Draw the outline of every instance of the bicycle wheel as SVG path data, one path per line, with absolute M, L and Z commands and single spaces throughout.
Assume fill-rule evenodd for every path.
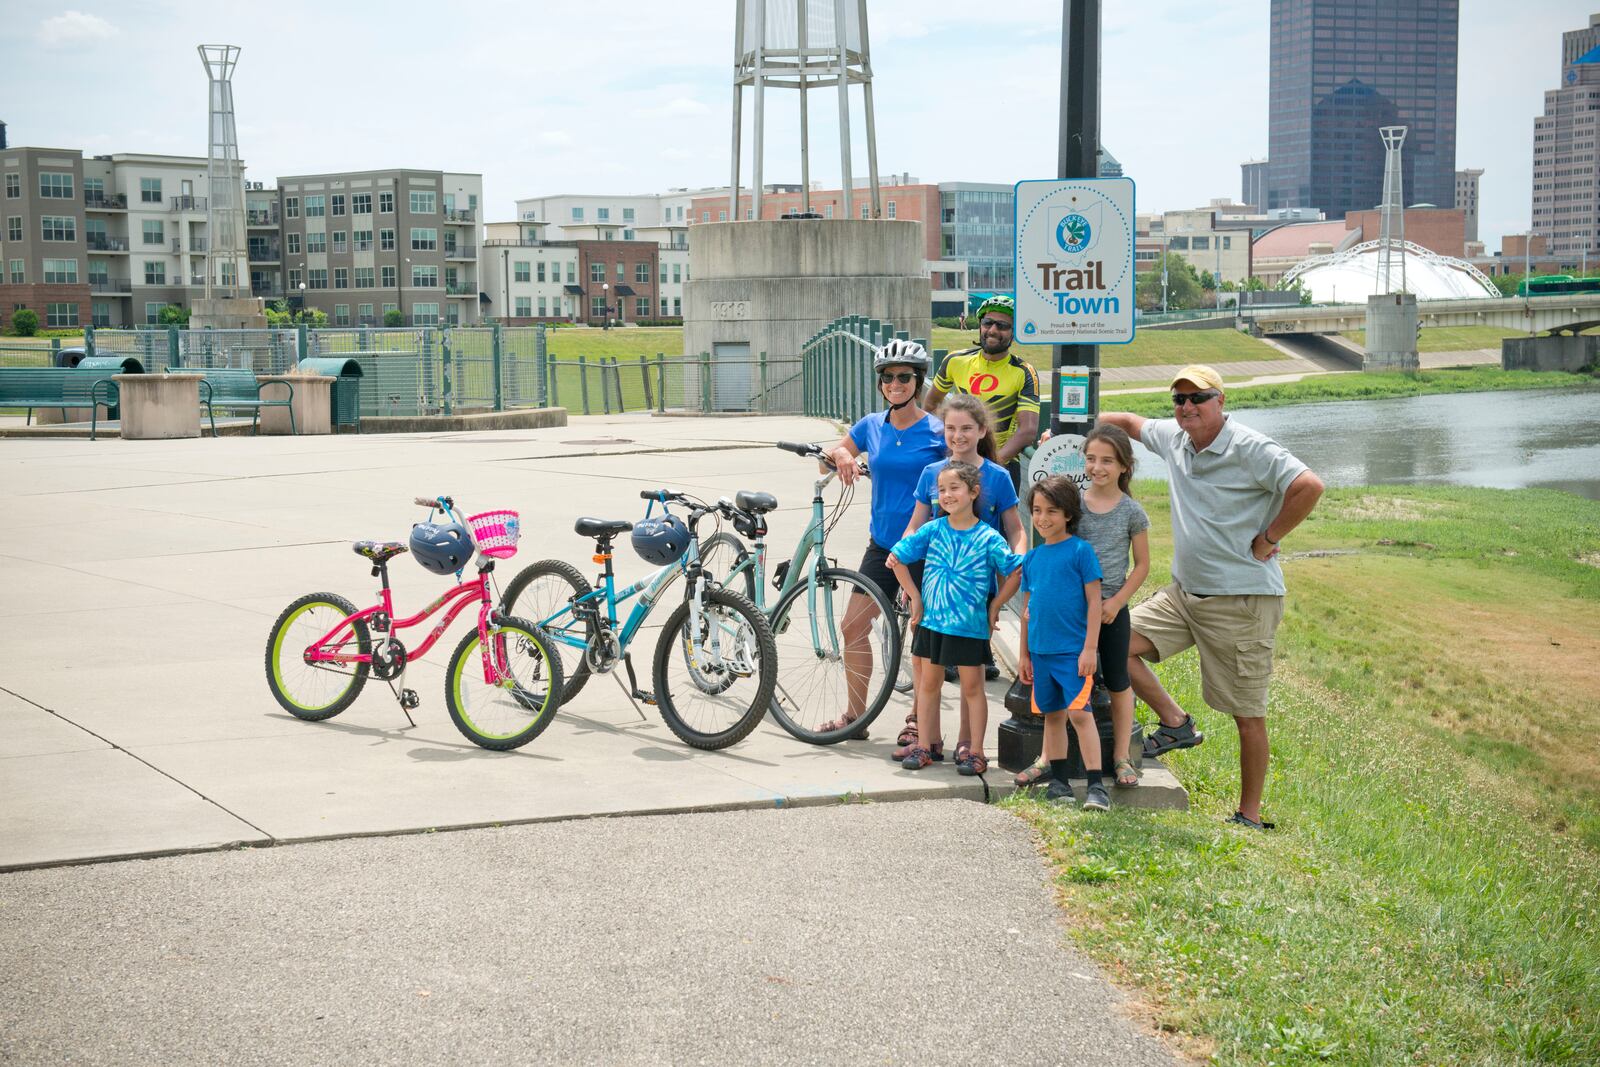
M 893 629 L 898 636 L 900 655 L 898 669 L 894 677 L 893 687 L 896 693 L 910 694 L 914 686 L 910 648 L 909 608 L 904 591 L 896 594 L 893 603 L 893 613 L 879 616 L 874 625 L 886 630 Z
M 591 585 L 575 567 L 563 561 L 551 559 L 535 562 L 516 574 L 505 588 L 500 605 L 500 614 L 528 620 L 551 635 L 551 643 L 561 660 L 564 685 L 561 700 L 567 702 L 583 688 L 591 673 L 585 658 L 585 649 L 569 644 L 564 638 L 587 644 L 592 636 L 592 627 L 572 614 L 569 603 L 593 592 Z
M 453 653 L 446 675 L 446 702 L 452 719 L 465 737 L 482 747 L 494 750 L 515 749 L 539 736 L 551 722 L 562 700 L 562 668 L 551 641 L 532 624 L 517 618 L 506 618 L 489 629 L 489 655 L 485 657 L 481 635 L 476 628 L 466 634 Z
M 702 541 L 699 546 L 699 555 L 702 568 L 714 580 L 756 602 L 755 570 L 752 564 L 730 578 L 734 568 L 748 559 L 750 554 L 743 542 L 733 534 L 720 532 Z
M 346 664 L 314 664 L 305 662 L 304 653 L 310 646 L 358 611 L 350 601 L 334 593 L 311 593 L 296 599 L 281 613 L 271 628 L 266 646 L 265 667 L 270 691 L 281 706 L 295 716 L 308 721 L 323 721 L 346 709 L 362 691 L 370 671 L 370 662 Z M 325 647 L 331 651 L 371 655 L 369 628 L 364 620 L 350 620 Z
M 693 601 L 685 600 L 669 616 L 657 645 L 653 665 L 654 696 L 663 719 L 676 736 L 693 747 L 715 750 L 727 747 L 746 737 L 765 715 L 776 685 L 777 655 L 770 624 L 748 598 L 726 589 L 712 586 L 704 591 L 703 608 L 696 620 Z M 708 676 L 719 679 L 714 692 L 705 687 Z M 684 656 L 684 647 L 693 649 L 689 657 Z
M 780 600 L 773 613 L 772 624 L 778 651 L 778 680 L 771 708 L 775 720 L 795 738 L 814 744 L 831 744 L 860 735 L 889 701 L 902 653 L 899 631 L 893 623 L 893 609 L 878 586 L 856 571 L 829 567 L 818 574 L 814 587 L 810 580 L 799 580 Z M 853 646 L 848 647 L 841 627 L 849 604 L 856 595 L 864 596 L 878 610 L 879 618 L 866 626 Z M 842 721 L 853 702 L 862 708 L 860 716 L 831 730 L 823 728 Z

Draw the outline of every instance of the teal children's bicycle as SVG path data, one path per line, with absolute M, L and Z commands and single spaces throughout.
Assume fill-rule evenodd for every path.
M 777 683 L 778 655 L 769 621 L 749 599 L 716 583 L 701 565 L 695 531 L 705 516 L 732 517 L 732 505 L 708 504 L 682 493 L 659 489 L 640 493 L 649 504 L 643 521 L 578 518 L 574 532 L 595 542 L 594 562 L 603 566 L 594 588 L 571 564 L 553 558 L 534 563 L 516 575 L 504 589 L 502 611 L 530 619 L 560 651 L 565 661 L 563 700 L 570 700 L 593 674 L 611 673 L 620 664 L 629 678 L 622 688 L 635 701 L 655 706 L 674 735 L 695 748 L 722 749 L 747 737 L 765 714 Z M 654 651 L 649 692 L 639 686 L 628 650 L 646 620 L 678 577 L 685 579 L 685 597 L 667 618 Z M 613 569 L 613 540 L 627 532 L 635 551 L 659 569 L 619 591 Z M 639 597 L 625 621 L 618 620 L 618 605 Z M 687 510 L 687 523 L 669 510 L 674 504 Z
M 893 605 L 876 584 L 857 571 L 836 566 L 827 556 L 826 539 L 850 505 L 854 490 L 845 486 L 831 508 L 825 504 L 823 492 L 836 475 L 824 449 L 817 445 L 779 442 L 776 447 L 827 465 L 831 469 L 814 483 L 811 520 L 801 535 L 792 558 L 775 566 L 771 578 L 778 595 L 769 608 L 766 599 L 766 515 L 778 506 L 768 493 L 740 491 L 733 502 L 733 526 L 752 546 L 730 533 L 719 532 L 700 543 L 701 565 L 726 587 L 742 592 L 768 613 L 778 648 L 778 680 L 771 710 L 778 723 L 796 738 L 814 744 L 829 744 L 865 736 L 869 724 L 882 710 L 894 691 L 902 656 L 902 633 Z

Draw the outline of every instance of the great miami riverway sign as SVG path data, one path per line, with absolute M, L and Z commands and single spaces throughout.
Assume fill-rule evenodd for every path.
M 1129 178 L 1025 180 L 1015 186 L 1016 234 L 1016 342 L 1023 344 L 1125 344 L 1134 337 L 1134 182 Z

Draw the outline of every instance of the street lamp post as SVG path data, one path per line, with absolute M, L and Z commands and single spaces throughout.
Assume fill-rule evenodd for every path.
M 611 323 L 611 308 L 609 302 L 610 285 L 606 282 L 602 282 L 603 298 L 603 330 L 609 330 Z

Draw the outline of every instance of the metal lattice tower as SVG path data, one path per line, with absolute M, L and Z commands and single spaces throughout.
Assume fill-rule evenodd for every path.
M 1404 236 L 1404 211 L 1402 161 L 1403 144 L 1408 130 L 1406 126 L 1385 126 L 1379 131 L 1386 149 L 1379 245 L 1379 257 L 1375 293 L 1379 295 L 1406 290 L 1406 244 Z M 1398 260 L 1399 286 L 1394 285 L 1395 264 Z
M 243 176 L 239 159 L 231 80 L 241 49 L 231 45 L 200 45 L 197 50 L 207 71 L 209 84 L 207 237 L 209 244 L 204 298 L 239 296 L 241 291 L 241 266 L 245 228 L 245 206 L 243 200 Z
M 729 217 L 737 220 L 741 155 L 742 91 L 747 84 L 754 90 L 752 217 L 760 219 L 763 178 L 764 91 L 767 87 L 799 89 L 802 211 L 810 211 L 808 92 L 817 88 L 837 87 L 844 216 L 854 218 L 851 155 L 849 85 L 860 84 L 864 101 L 872 218 L 881 215 L 866 0 L 736 0 L 734 93 L 732 127 L 732 170 Z

